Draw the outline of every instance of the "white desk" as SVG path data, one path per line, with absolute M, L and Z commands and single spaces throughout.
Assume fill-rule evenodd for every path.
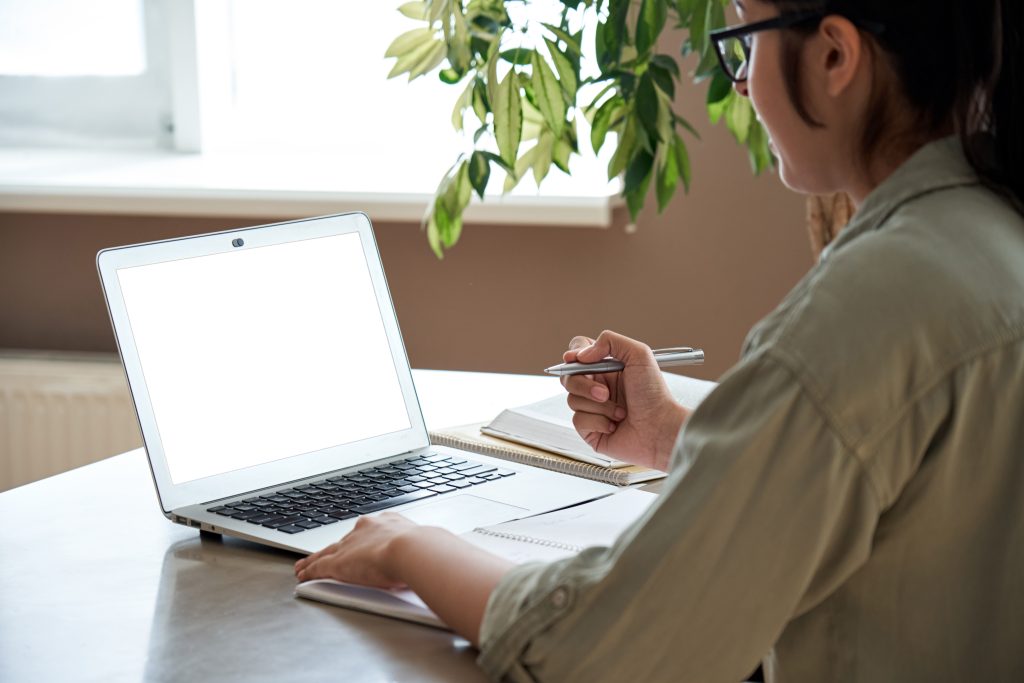
M 440 631 L 294 599 L 292 565 L 297 556 L 236 539 L 202 540 L 197 532 L 168 522 L 160 513 L 143 451 L 136 450 L 0 494 L 0 681 L 256 681 L 483 681 L 475 663 L 475 652 L 463 639 Z M 538 400 L 561 390 L 554 378 L 429 371 L 413 371 L 428 426 L 433 428 L 491 418 L 503 407 Z

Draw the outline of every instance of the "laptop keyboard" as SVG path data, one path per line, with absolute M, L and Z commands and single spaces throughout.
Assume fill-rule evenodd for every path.
M 376 467 L 312 482 L 224 505 L 208 508 L 209 512 L 293 534 L 419 500 L 456 491 L 516 474 L 511 470 L 503 469 L 470 460 L 433 454 L 413 457 Z

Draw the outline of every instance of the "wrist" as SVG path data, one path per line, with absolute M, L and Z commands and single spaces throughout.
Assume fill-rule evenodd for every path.
M 438 527 L 422 526 L 414 526 L 397 534 L 389 540 L 383 549 L 382 566 L 386 574 L 397 583 L 409 584 L 409 568 L 415 566 L 423 548 L 439 547 L 443 536 L 453 536 L 446 530 Z
M 659 440 L 655 448 L 656 470 L 667 471 L 672 458 L 673 451 L 680 431 L 691 412 L 674 401 L 670 401 L 663 418 L 660 422 L 664 427 L 659 432 Z

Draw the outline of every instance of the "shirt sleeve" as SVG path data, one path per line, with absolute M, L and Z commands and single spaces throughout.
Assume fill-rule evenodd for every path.
M 631 680 L 740 681 L 768 654 L 787 622 L 819 603 L 867 559 L 879 511 L 877 498 L 860 461 L 843 443 L 825 416 L 784 361 L 766 352 L 752 355 L 730 372 L 688 420 L 676 444 L 672 467 L 658 502 L 609 548 L 591 548 L 575 557 L 549 564 L 534 563 L 513 568 L 492 592 L 482 624 L 479 664 L 492 679 L 514 681 L 627 681 Z

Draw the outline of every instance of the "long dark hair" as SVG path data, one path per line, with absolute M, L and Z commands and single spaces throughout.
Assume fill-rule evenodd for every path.
M 872 50 L 876 45 L 885 53 L 900 82 L 903 96 L 915 111 L 911 134 L 927 140 L 952 131 L 960 137 L 966 156 L 984 183 L 1008 196 L 1020 210 L 1024 205 L 1024 12 L 1024 0 L 765 0 L 784 11 L 813 10 L 842 15 L 856 22 L 881 24 L 885 28 L 878 33 L 864 33 Z M 789 95 L 802 118 L 811 126 L 820 126 L 803 105 L 798 72 L 801 39 L 817 28 L 812 24 L 787 29 L 783 61 Z M 894 99 L 876 87 L 868 121 L 864 126 L 862 148 L 865 154 L 873 152 L 887 135 Z

